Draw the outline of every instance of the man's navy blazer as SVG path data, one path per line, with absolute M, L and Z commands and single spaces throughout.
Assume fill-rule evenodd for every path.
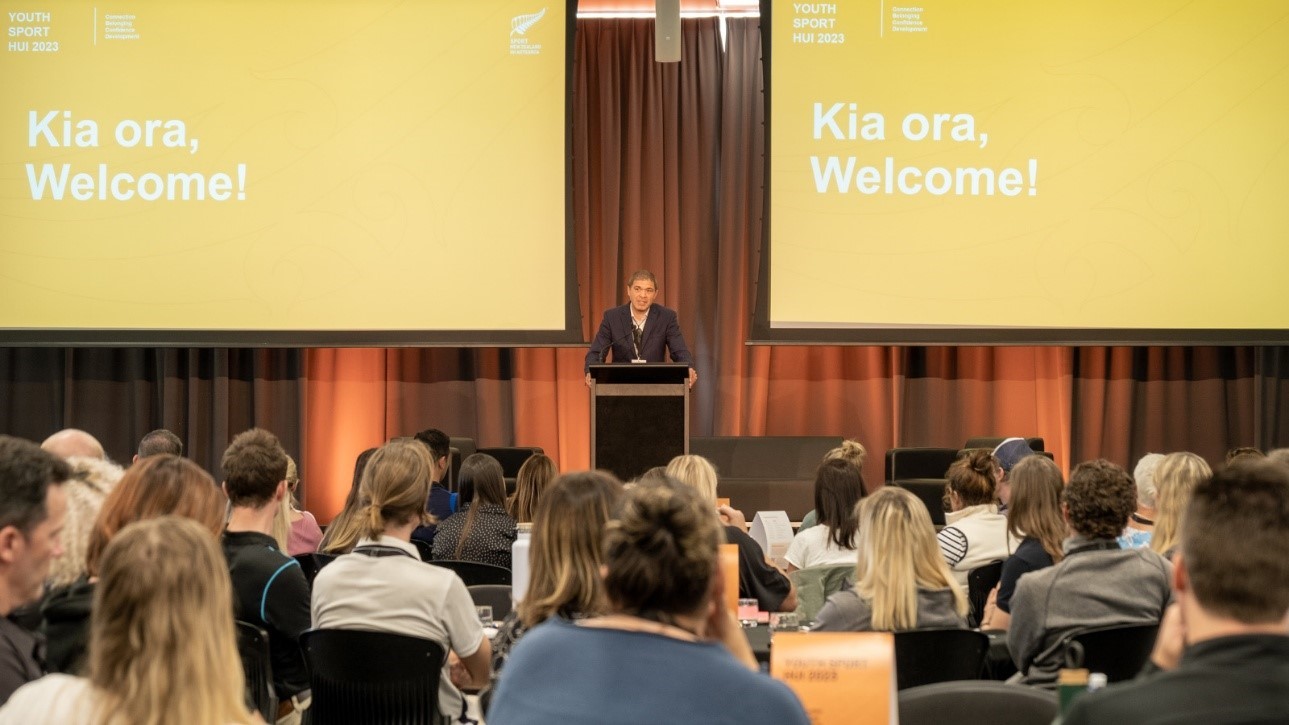
M 657 304 L 652 304 L 645 322 L 643 337 L 639 351 L 641 358 L 649 362 L 666 362 L 666 355 L 669 351 L 671 361 L 688 364 L 693 368 L 693 360 L 681 333 L 675 311 Z M 611 351 L 611 361 L 616 362 L 629 362 L 636 357 L 633 342 L 633 323 L 629 303 L 607 310 L 604 314 L 601 324 L 586 357 L 585 371 L 589 372 L 590 365 L 605 361 L 606 351 Z

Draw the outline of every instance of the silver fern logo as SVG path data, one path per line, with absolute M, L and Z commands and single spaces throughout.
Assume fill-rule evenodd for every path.
M 527 33 L 543 18 L 546 13 L 547 8 L 542 8 L 539 12 L 518 15 L 511 18 L 510 40 L 510 54 L 515 55 L 538 55 L 541 51 L 541 44 L 533 42 L 527 37 Z

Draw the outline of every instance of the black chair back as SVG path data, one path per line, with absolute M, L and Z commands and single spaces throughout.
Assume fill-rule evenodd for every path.
M 898 695 L 899 722 L 903 725 L 1014 725 L 1050 725 L 1059 711 L 1056 692 L 1020 685 L 1013 685 L 995 681 L 958 681 L 926 685 L 901 690 Z
M 335 555 L 318 552 L 300 554 L 293 557 L 299 564 L 306 579 L 311 587 L 318 572 L 328 564 L 335 560 Z
M 1067 661 L 1087 669 L 1091 672 L 1102 672 L 1110 683 L 1133 679 L 1138 675 L 1149 659 L 1158 631 L 1157 624 L 1119 625 L 1086 629 L 1068 636 L 1065 640 L 1065 654 Z
M 943 500 L 947 482 L 943 477 L 933 479 L 894 480 L 893 484 L 909 491 L 919 498 L 926 507 L 934 526 L 943 527 L 946 522 Z
M 498 622 L 505 618 L 511 611 L 513 607 L 512 596 L 512 589 L 510 585 L 488 584 L 468 586 L 468 590 L 476 606 L 492 606 L 493 617 Z
M 431 564 L 455 571 L 467 586 L 490 584 L 510 586 L 512 580 L 512 573 L 510 569 L 484 563 L 458 560 L 434 560 Z
M 278 703 L 272 683 L 272 672 L 268 633 L 256 625 L 242 621 L 235 622 L 238 648 L 242 663 L 246 684 L 246 697 L 248 706 L 260 714 L 266 723 L 276 721 Z
M 412 538 L 411 542 L 417 549 L 423 562 L 427 562 L 431 561 L 433 557 L 433 547 L 431 543 L 422 539 Z
M 944 479 L 948 469 L 960 452 L 955 448 L 918 447 L 920 448 L 893 448 L 887 450 L 885 460 L 885 474 L 887 482 L 911 479 Z
M 1003 563 L 1000 559 L 968 571 L 968 597 L 970 608 L 968 622 L 971 627 L 979 627 L 986 601 L 990 592 L 1000 581 Z
M 954 680 L 969 680 L 980 678 L 990 641 L 986 634 L 966 629 L 922 629 L 895 633 L 894 638 L 898 689 L 902 690 L 923 685 Z
M 308 711 L 313 725 L 350 724 L 363 722 L 413 725 L 440 722 L 438 698 L 441 670 L 447 653 L 441 645 L 431 640 L 383 632 L 317 629 L 305 632 L 301 638 L 301 645 L 311 674 L 312 704 Z

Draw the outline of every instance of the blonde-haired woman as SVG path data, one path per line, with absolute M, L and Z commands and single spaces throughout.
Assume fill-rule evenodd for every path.
M 552 617 L 571 620 L 602 614 L 606 608 L 601 574 L 604 529 L 623 491 L 622 484 L 611 475 L 596 471 L 562 475 L 551 485 L 536 512 L 530 553 L 530 580 L 522 601 L 506 618 L 493 641 L 493 675 L 500 671 L 511 648 L 525 632 Z
M 153 725 L 180 723 L 203 725 L 262 722 L 248 711 L 244 698 L 244 679 L 234 634 L 231 587 L 224 557 L 210 531 L 194 521 L 173 516 L 164 516 L 129 525 L 113 538 L 103 554 L 91 625 L 88 678 L 54 674 L 20 688 L 0 711 L 0 723 L 42 724 Z
M 666 476 L 691 488 L 712 507 L 724 525 L 725 543 L 738 545 L 739 558 L 739 598 L 756 598 L 761 611 L 794 611 L 797 605 L 797 594 L 795 586 L 785 574 L 768 561 L 762 549 L 746 532 L 746 520 L 743 513 L 728 506 L 716 506 L 717 473 L 710 461 L 698 455 L 682 455 L 672 459 L 666 468 Z
M 1182 514 L 1190 500 L 1192 494 L 1198 484 L 1212 478 L 1212 469 L 1203 458 L 1191 452 L 1175 452 L 1164 456 L 1155 469 L 1154 476 L 1156 491 L 1156 520 L 1150 548 L 1166 558 L 1171 558 L 1179 542 L 1179 525 Z
M 1063 559 L 1063 542 L 1069 533 L 1063 517 L 1060 504 L 1064 483 L 1061 471 L 1052 460 L 1042 455 L 1029 455 L 1017 463 L 1009 474 L 1010 490 L 1010 504 L 1007 514 L 1009 535 L 1021 540 L 1014 554 L 1005 560 L 999 582 L 986 605 L 980 621 L 981 629 L 1006 630 L 1010 621 L 1010 602 L 1021 575 L 1051 566 Z
M 855 587 L 831 595 L 819 613 L 814 629 L 820 631 L 893 631 L 966 626 L 967 601 L 941 556 L 931 520 L 924 504 L 909 491 L 887 485 L 859 503 L 859 540 Z
M 312 618 L 315 629 L 351 629 L 395 633 L 437 641 L 458 658 L 465 676 L 458 678 L 458 684 L 488 682 L 491 650 L 466 587 L 454 572 L 422 563 L 417 548 L 410 543 L 411 532 L 428 518 L 425 509 L 431 478 L 431 459 L 427 447 L 415 440 L 393 440 L 372 455 L 362 476 L 357 520 L 362 524 L 362 534 L 351 553 L 341 556 L 318 573 L 312 591 Z M 445 662 L 440 682 L 439 711 L 450 715 L 464 714 L 465 701 L 452 679 L 451 664 Z
M 298 508 L 297 491 L 300 481 L 296 462 L 288 454 L 286 479 L 288 487 L 288 495 L 283 497 L 278 514 L 274 519 L 273 536 L 281 550 L 292 556 L 317 551 L 323 534 L 314 516 L 309 512 Z
M 552 481 L 559 475 L 552 458 L 539 453 L 531 456 L 523 463 L 516 478 L 516 487 L 514 496 L 508 501 L 508 511 L 516 523 L 524 524 L 533 522 L 537 510 Z

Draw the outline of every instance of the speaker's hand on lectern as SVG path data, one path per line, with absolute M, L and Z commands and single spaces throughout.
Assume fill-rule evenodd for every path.
M 585 376 L 585 383 L 588 388 L 592 388 L 592 378 L 589 372 Z
M 688 387 L 692 388 L 696 382 L 698 378 L 697 371 L 691 367 L 690 372 L 688 383 Z

